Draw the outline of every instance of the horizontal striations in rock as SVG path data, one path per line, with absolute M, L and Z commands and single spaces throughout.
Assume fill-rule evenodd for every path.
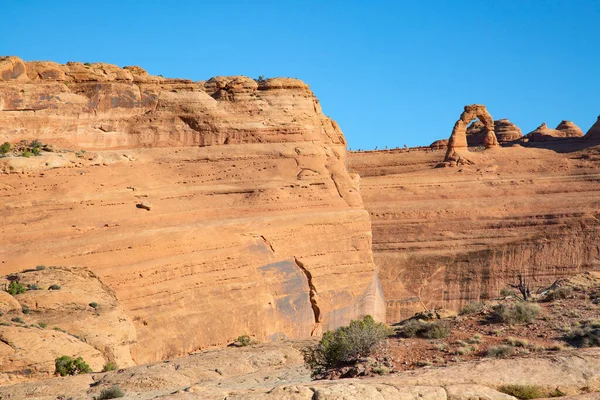
M 522 271 L 535 289 L 550 284 L 556 279 L 587 270 L 600 268 L 600 255 L 597 244 L 600 239 L 600 228 L 597 199 L 600 194 L 600 177 L 599 150 L 594 147 L 572 153 L 562 154 L 542 149 L 512 148 L 497 149 L 492 155 L 479 158 L 477 166 L 467 166 L 460 168 L 431 168 L 444 156 L 442 151 L 378 152 L 352 153 L 349 158 L 350 171 L 361 174 L 361 194 L 373 221 L 373 250 L 387 304 L 388 321 L 395 322 L 427 307 L 460 308 L 469 302 L 498 296 L 500 290 L 516 280 L 516 274 Z
M 32 139 L 86 152 L 44 153 L 40 158 L 7 157 L 0 160 L 0 170 L 7 171 L 0 184 L 0 211 L 1 273 L 9 273 L 36 264 L 86 266 L 113 290 L 135 328 L 136 342 L 131 345 L 132 359 L 139 363 L 162 359 L 206 347 L 230 343 L 242 334 L 264 340 L 308 337 L 341 325 L 366 314 L 385 319 L 382 292 L 371 250 L 371 223 L 358 191 L 358 179 L 346 170 L 346 143 L 338 124 L 323 115 L 319 103 L 307 85 L 296 79 L 276 78 L 258 82 L 245 77 L 216 77 L 202 83 L 153 77 L 138 67 L 120 68 L 106 64 L 19 63 L 19 59 L 3 59 L 0 71 L 0 141 Z

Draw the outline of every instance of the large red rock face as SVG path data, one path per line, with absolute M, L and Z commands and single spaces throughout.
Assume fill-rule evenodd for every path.
M 10 273 L 36 264 L 86 266 L 114 291 L 126 315 L 133 321 L 137 339 L 129 348 L 135 362 L 147 362 L 230 342 L 240 335 L 250 335 L 262 340 L 310 337 L 369 313 L 384 320 L 385 311 L 377 270 L 372 258 L 370 217 L 362 205 L 357 179 L 346 170 L 346 143 L 338 124 L 323 115 L 319 103 L 306 84 L 294 79 L 271 79 L 258 83 L 246 77 L 217 77 L 203 83 L 149 76 L 140 68 L 98 64 L 31 62 L 11 58 L 0 60 L 0 142 L 34 139 L 87 153 L 52 153 L 33 158 L 11 157 L 0 159 L 0 169 L 8 173 L 1 178 L 0 273 Z M 150 212 L 136 207 L 141 201 L 151 202 Z
M 373 245 L 375 262 L 380 268 L 380 275 L 387 305 L 388 322 L 394 322 L 427 308 L 441 307 L 459 310 L 469 302 L 498 297 L 500 290 L 515 282 L 518 273 L 522 273 L 529 281 L 533 290 L 552 284 L 554 280 L 592 269 L 600 269 L 600 227 L 598 211 L 600 148 L 594 147 L 571 153 L 559 153 L 545 149 L 524 148 L 517 146 L 478 153 L 477 165 L 458 168 L 433 168 L 444 156 L 443 151 L 420 151 L 415 149 L 408 152 L 390 151 L 351 153 L 349 160 L 350 171 L 361 174 L 361 194 L 373 221 Z

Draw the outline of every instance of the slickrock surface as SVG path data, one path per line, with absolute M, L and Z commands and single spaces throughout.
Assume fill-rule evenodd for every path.
M 311 381 L 307 370 L 303 367 L 298 345 L 278 344 L 244 348 L 212 350 L 158 364 L 139 366 L 116 372 L 91 374 L 65 378 L 56 378 L 33 383 L 26 383 L 0 387 L 0 395 L 7 399 L 55 400 L 59 395 L 76 400 L 89 398 L 116 384 L 132 399 L 172 399 L 309 400 L 313 399 L 410 400 L 470 400 L 475 399 L 514 400 L 514 397 L 501 393 L 496 389 L 505 384 L 519 384 L 538 385 L 551 390 L 557 388 L 577 399 L 597 399 L 600 382 L 600 353 L 597 349 L 565 351 L 549 356 L 531 356 L 523 358 L 460 363 L 442 368 L 427 368 L 403 373 L 371 378 L 328 381 Z M 586 391 L 597 393 L 581 394 Z
M 584 136 L 583 132 L 577 125 L 570 121 L 564 120 L 555 128 L 555 129 L 563 133 L 565 137 L 580 137 Z
M 26 62 L 11 57 L 0 61 L 0 142 L 37 139 L 55 146 L 57 151 L 27 158 L 11 156 L 0 159 L 0 217 L 4 223 L 0 226 L 0 273 L 9 274 L 38 264 L 85 266 L 113 291 L 134 327 L 136 340 L 129 348 L 135 363 L 155 361 L 216 345 L 225 345 L 241 335 L 250 335 L 261 341 L 308 337 L 367 314 L 383 320 L 385 313 L 380 284 L 372 257 L 370 220 L 357 189 L 358 179 L 346 171 L 346 142 L 337 124 L 322 114 L 318 101 L 305 83 L 290 78 L 275 78 L 258 83 L 247 77 L 217 77 L 202 83 L 150 76 L 139 67 L 122 68 L 106 64 Z
M 498 146 L 498 141 L 494 133 L 494 121 L 484 105 L 475 104 L 465 106 L 463 112 L 455 124 L 448 142 L 448 148 L 446 154 L 445 161 L 452 161 L 460 159 L 464 154 L 468 153 L 467 134 L 467 128 L 471 122 L 477 118 L 485 128 L 485 132 L 483 136 L 482 144 L 487 148 Z
M 4 312 L 1 318 L 0 334 L 1 346 L 0 384 L 52 375 L 55 368 L 55 358 L 65 355 L 84 358 L 94 370 L 100 371 L 105 363 L 111 361 L 122 367 L 134 366 L 130 351 L 130 345 L 135 343 L 135 330 L 132 322 L 127 316 L 115 296 L 114 292 L 100 282 L 96 276 L 83 268 L 47 268 L 43 270 L 28 271 L 16 274 L 22 284 L 33 289 L 13 297 L 18 306 Z M 22 322 L 15 322 L 18 317 Z
M 597 146 L 578 151 L 564 147 L 553 149 L 512 147 L 470 153 L 476 165 L 450 168 L 433 168 L 443 157 L 443 151 L 388 151 L 352 153 L 349 158 L 350 171 L 361 174 L 361 193 L 372 218 L 374 258 L 381 270 L 380 275 L 387 305 L 388 322 L 396 322 L 424 308 L 442 307 L 457 310 L 469 302 L 495 296 L 509 283 L 515 283 L 517 273 L 522 272 L 535 288 L 551 283 L 557 278 L 570 276 L 582 271 L 600 268 L 600 255 L 597 244 L 600 239 L 598 200 L 600 193 L 600 150 Z M 560 142 L 551 142 L 555 146 L 563 146 Z

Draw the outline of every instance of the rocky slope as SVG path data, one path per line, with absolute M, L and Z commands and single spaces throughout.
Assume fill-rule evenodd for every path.
M 495 296 L 521 272 L 529 279 L 534 289 L 581 271 L 600 268 L 600 226 L 598 208 L 600 169 L 600 149 L 581 142 L 568 141 L 549 144 L 550 148 L 527 148 L 516 146 L 468 153 L 474 164 L 451 168 L 434 168 L 444 157 L 444 150 L 401 150 L 353 153 L 349 157 L 350 170 L 361 175 L 360 191 L 373 222 L 373 243 L 375 262 L 380 267 L 383 290 L 386 298 L 388 322 L 395 322 L 425 308 L 442 307 L 457 310 L 468 302 Z
M 228 344 L 240 335 L 250 335 L 262 341 L 309 337 L 365 314 L 384 319 L 383 298 L 371 249 L 371 224 L 357 189 L 356 179 L 346 171 L 346 142 L 337 124 L 323 115 L 318 102 L 306 84 L 294 79 L 271 79 L 258 83 L 246 77 L 217 77 L 203 83 L 150 76 L 139 67 L 121 68 L 106 64 L 26 62 L 14 57 L 0 60 L 0 142 L 38 139 L 49 147 L 38 156 L 24 157 L 18 152 L 0 159 L 1 227 L 0 273 L 9 274 L 40 264 L 89 268 L 114 294 L 133 329 L 127 352 L 135 363 L 160 360 L 211 346 Z

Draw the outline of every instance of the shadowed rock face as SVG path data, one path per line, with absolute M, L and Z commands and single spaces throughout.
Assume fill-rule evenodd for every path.
M 487 110 L 483 105 L 474 104 L 465 106 L 464 110 L 459 119 L 455 124 L 449 140 L 445 161 L 451 161 L 461 157 L 460 152 L 468 152 L 467 133 L 467 128 L 470 122 L 478 118 L 485 128 L 484 136 L 481 142 L 487 148 L 493 147 L 499 144 L 494 132 L 494 122 L 491 116 Z
M 588 131 L 585 136 L 585 139 L 590 140 L 600 140 L 600 115 L 597 120 L 593 125 Z
M 0 61 L 0 141 L 35 140 L 87 153 L 46 153 L 37 158 L 9 157 L 0 159 L 0 170 L 7 171 L 0 184 L 0 217 L 3 222 L 0 273 L 10 273 L 35 264 L 86 266 L 112 289 L 134 326 L 136 341 L 130 344 L 133 361 L 140 363 L 163 359 L 210 346 L 228 344 L 243 334 L 262 340 L 309 337 L 369 314 L 382 321 L 385 317 L 382 292 L 371 250 L 371 224 L 358 191 L 358 179 L 346 170 L 346 143 L 338 124 L 323 115 L 318 101 L 305 83 L 295 79 L 275 78 L 258 83 L 248 77 L 216 77 L 204 82 L 150 76 L 139 67 L 121 68 L 107 64 L 24 62 L 14 57 Z M 151 204 L 149 211 L 138 204 Z

